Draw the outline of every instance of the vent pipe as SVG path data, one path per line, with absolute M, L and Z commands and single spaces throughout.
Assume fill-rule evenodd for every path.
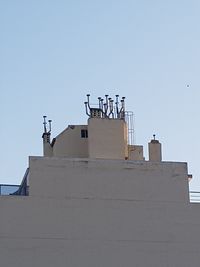
M 46 156 L 52 156 L 53 152 L 53 150 L 51 144 L 50 145 L 51 139 L 50 141 L 51 133 L 51 126 L 52 120 L 48 120 L 49 126 L 48 124 L 49 129 L 47 129 L 47 124 L 46 120 L 47 116 L 43 116 L 44 122 L 43 120 L 44 130 L 42 137 L 43 139 L 43 155 Z

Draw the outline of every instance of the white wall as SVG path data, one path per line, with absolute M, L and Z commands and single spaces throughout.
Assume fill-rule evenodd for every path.
M 162 153 L 161 142 L 160 144 L 158 140 L 152 140 L 150 141 L 152 142 L 148 143 L 149 157 L 149 161 L 153 161 L 157 162 L 162 161 Z
M 58 157 L 72 157 L 70 158 L 77 157 L 88 157 L 88 138 L 81 138 L 81 131 L 82 129 L 87 130 L 87 125 L 72 125 L 74 126 L 69 126 L 62 132 L 56 137 L 56 141 L 53 147 L 53 156 Z
M 29 182 L 30 182 L 30 196 L 57 197 L 88 197 L 129 199 L 141 201 L 147 200 L 175 202 L 188 202 L 187 163 L 165 162 L 159 163 L 146 161 L 139 162 L 120 160 L 101 160 L 54 158 L 31 157 L 30 162 Z
M 8 197 L 0 197 L 0 208 L 1 212 L 0 227 L 0 261 L 3 267 L 17 266 L 22 267 L 64 267 L 68 266 L 73 267 L 83 266 L 88 267 L 120 267 L 124 266 L 129 267 L 178 267 L 199 266 L 200 240 L 200 206 L 196 204 L 189 204 L 188 198 L 187 167 L 186 163 L 160 163 L 102 160 L 95 160 L 30 157 L 30 192 L 31 196 L 27 197 L 12 196 Z
M 144 158 L 143 151 L 143 146 L 139 145 L 128 145 L 128 159 L 131 160 L 140 161 L 142 160 L 143 162 Z
M 124 159 L 128 157 L 127 130 L 127 125 L 125 121 L 120 119 L 105 119 L 90 118 L 88 121 L 88 134 L 89 132 L 88 140 L 89 158 L 93 158 L 114 159 Z

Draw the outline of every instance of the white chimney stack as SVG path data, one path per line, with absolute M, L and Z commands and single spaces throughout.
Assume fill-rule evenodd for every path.
M 148 143 L 149 153 L 149 161 L 159 162 L 162 161 L 162 152 L 161 143 L 157 140 L 155 139 L 155 135 L 153 135 L 154 139 L 150 140 L 152 141 Z

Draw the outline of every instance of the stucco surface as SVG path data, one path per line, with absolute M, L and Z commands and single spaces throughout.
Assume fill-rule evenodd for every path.
M 17 266 L 42 267 L 66 266 L 74 267 L 82 266 L 87 267 L 124 267 L 135 266 L 144 267 L 178 267 L 199 266 L 200 240 L 200 208 L 198 204 L 190 204 L 188 198 L 187 167 L 186 163 L 160 163 L 99 160 L 67 159 L 36 157 L 30 157 L 30 197 L 9 196 L 0 198 L 1 217 L 0 222 L 0 260 L 3 267 Z

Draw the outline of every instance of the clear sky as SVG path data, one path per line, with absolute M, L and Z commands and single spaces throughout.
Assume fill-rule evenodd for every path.
M 0 133 L 1 147 L 0 160 L 1 164 L 0 173 L 0 183 L 19 183 L 28 165 L 28 155 L 42 155 L 42 116 L 46 115 L 53 120 L 53 136 L 55 136 L 69 124 L 79 124 L 86 123 L 86 117 L 84 108 L 85 94 L 90 93 L 94 103 L 98 96 L 103 96 L 107 93 L 114 98 L 115 93 L 125 97 L 128 109 L 133 111 L 135 115 L 135 129 L 136 143 L 144 145 L 147 158 L 147 144 L 154 132 L 163 145 L 163 160 L 188 162 L 189 172 L 193 174 L 191 189 L 200 191 L 200 171 L 199 156 L 200 144 L 199 140 L 200 132 L 199 116 L 200 112 L 199 99 L 200 71 L 200 0 L 170 0 L 166 1 L 154 0 L 103 0 L 99 1 L 91 0 L 59 0 L 55 1 L 45 0 L 24 1 L 20 0 L 1 0 L 0 5 L 0 98 L 1 126 Z

